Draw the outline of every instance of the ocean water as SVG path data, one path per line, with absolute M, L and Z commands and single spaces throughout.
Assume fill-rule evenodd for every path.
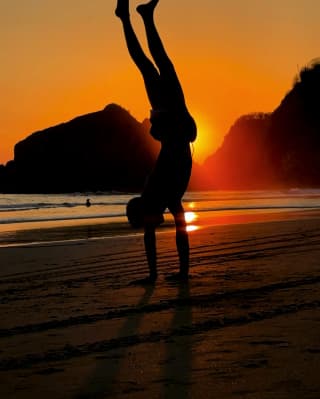
M 0 199 L 0 224 L 2 229 L 12 224 L 22 224 L 32 222 L 75 221 L 95 219 L 103 219 L 107 222 L 116 219 L 125 221 L 125 210 L 127 202 L 136 195 L 131 194 L 111 193 L 87 194 L 75 193 L 71 194 L 45 195 L 41 194 L 34 195 L 1 194 Z M 222 212 L 235 212 L 268 211 L 279 212 L 289 210 L 320 209 L 320 189 L 292 189 L 285 191 L 221 191 L 187 192 L 183 199 L 185 211 L 194 211 L 200 215 L 206 212 L 214 212 L 218 214 Z M 89 197 L 92 206 L 86 207 L 86 201 Z

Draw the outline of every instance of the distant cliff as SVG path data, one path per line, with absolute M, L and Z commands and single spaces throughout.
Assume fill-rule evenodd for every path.
M 320 186 L 320 69 L 320 64 L 317 60 L 301 70 L 295 81 L 293 88 L 285 97 L 278 108 L 272 113 L 270 124 L 270 133 L 268 139 L 267 145 L 270 150 L 270 158 L 273 171 L 280 181 L 289 186 Z
M 293 87 L 284 98 L 280 105 L 270 114 L 256 113 L 240 117 L 231 128 L 226 136 L 222 145 L 214 154 L 207 159 L 201 169 L 201 174 L 199 178 L 199 170 L 193 182 L 193 188 L 255 189 L 277 187 L 320 187 L 320 109 L 319 105 L 320 91 L 320 64 L 317 60 L 301 70 L 300 74 L 296 78 Z
M 226 136 L 222 145 L 213 155 L 208 158 L 195 178 L 194 184 L 195 188 L 243 189 L 242 188 L 250 189 L 263 187 L 270 184 L 272 180 L 270 173 L 268 155 L 266 145 L 267 137 L 269 130 L 270 114 L 257 113 L 240 117 L 231 128 Z
M 139 123 L 125 110 L 116 104 L 110 104 L 104 110 L 75 118 L 68 122 L 32 134 L 21 142 L 17 143 L 14 149 L 14 160 L 9 162 L 5 167 L 0 168 L 0 190 L 6 192 L 22 192 L 27 193 L 42 192 L 46 193 L 59 192 L 119 190 L 140 190 L 143 186 L 146 178 L 154 164 L 158 150 L 158 143 L 148 134 L 149 122 Z

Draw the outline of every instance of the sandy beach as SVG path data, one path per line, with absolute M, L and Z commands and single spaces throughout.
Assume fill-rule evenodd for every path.
M 204 226 L 190 234 L 191 252 L 191 278 L 189 283 L 181 285 L 168 282 L 165 277 L 178 269 L 172 230 L 158 233 L 159 268 L 160 278 L 154 286 L 140 286 L 131 283 L 145 276 L 147 271 L 142 236 L 119 235 L 104 238 L 21 245 L 17 247 L 0 248 L 1 299 L 0 348 L 0 394 L 3 399 L 42 398 L 50 399 L 75 398 L 239 398 L 243 399 L 320 398 L 320 386 L 318 366 L 320 361 L 320 213 L 304 213 L 284 216 L 246 223 Z

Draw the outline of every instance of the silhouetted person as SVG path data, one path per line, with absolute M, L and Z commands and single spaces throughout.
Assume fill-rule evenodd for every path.
M 141 196 L 133 199 L 127 204 L 127 215 L 130 223 L 135 227 L 144 226 L 144 240 L 150 275 L 146 281 L 154 282 L 157 277 L 157 261 L 155 228 L 163 222 L 163 214 L 167 207 L 174 217 L 176 228 L 176 242 L 180 263 L 180 270 L 177 278 L 183 280 L 188 279 L 189 265 L 189 244 L 183 207 L 181 200 L 187 188 L 191 174 L 192 160 L 190 148 L 190 143 L 196 139 L 197 131 L 195 122 L 188 111 L 181 86 L 172 63 L 167 55 L 155 26 L 154 19 L 154 10 L 159 0 L 152 0 L 147 3 L 137 7 L 137 11 L 143 18 L 150 52 L 156 65 L 145 55 L 132 27 L 129 14 L 129 0 L 117 0 L 116 15 L 121 19 L 129 53 L 142 75 L 149 100 L 152 108 L 150 117 L 151 125 L 150 133 L 153 137 L 161 142 L 161 149 L 156 164 L 147 181 Z
M 87 199 L 86 202 L 86 206 L 88 207 L 92 206 L 91 205 L 90 199 Z

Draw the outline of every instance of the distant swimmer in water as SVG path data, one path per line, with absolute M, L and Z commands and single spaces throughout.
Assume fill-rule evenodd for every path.
M 159 0 L 152 0 L 147 3 L 137 7 L 137 11 L 141 16 L 143 20 L 147 37 L 148 46 L 153 59 L 154 63 L 145 55 L 133 29 L 130 19 L 129 6 L 129 0 L 118 0 L 115 13 L 121 20 L 128 50 L 132 59 L 142 74 L 148 98 L 152 108 L 150 116 L 151 128 L 150 133 L 157 140 L 161 142 L 161 149 L 155 167 L 149 176 L 141 196 L 131 199 L 127 205 L 127 217 L 133 227 L 144 227 L 144 240 L 149 269 L 149 276 L 144 282 L 155 282 L 157 278 L 157 261 L 155 229 L 164 221 L 163 214 L 168 207 L 174 218 L 176 229 L 176 243 L 180 264 L 180 271 L 173 279 L 187 281 L 189 274 L 189 243 L 184 212 L 182 204 L 182 198 L 187 188 L 191 174 L 192 162 L 190 143 L 196 139 L 197 133 L 196 123 L 187 108 L 182 88 L 173 65 L 166 52 L 156 28 L 154 21 L 154 12 Z
M 86 202 L 86 206 L 88 207 L 92 206 L 91 205 L 90 199 L 87 199 Z

